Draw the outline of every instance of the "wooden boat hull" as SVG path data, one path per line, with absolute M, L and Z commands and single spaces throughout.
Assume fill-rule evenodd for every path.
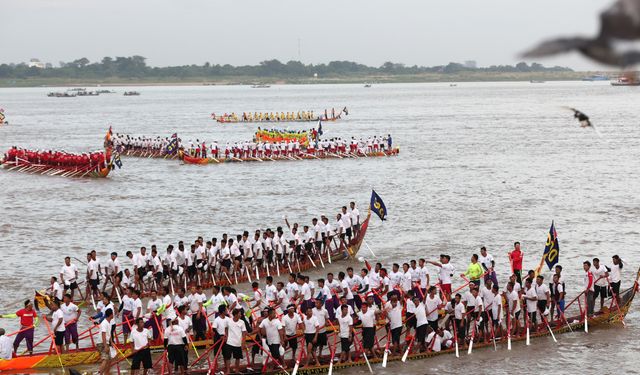
M 0 371 L 16 371 L 34 369 L 60 368 L 60 360 L 65 368 L 73 366 L 86 365 L 97 363 L 101 357 L 99 352 L 94 349 L 89 350 L 83 350 L 60 354 L 60 358 L 54 353 L 47 353 L 21 356 L 7 360 L 0 360 Z
M 108 176 L 112 169 L 108 167 L 97 170 L 88 171 L 84 170 L 80 170 L 73 168 L 55 167 L 43 165 L 39 165 L 26 162 L 8 162 L 0 161 L 0 165 L 5 169 L 12 171 L 22 172 L 32 174 L 69 177 L 86 178 L 104 178 Z
M 399 153 L 399 148 L 396 148 L 390 151 L 381 151 L 364 154 L 326 154 L 322 155 L 300 154 L 297 158 L 289 157 L 273 157 L 269 158 L 265 157 L 259 158 L 217 158 L 219 159 L 211 158 L 200 158 L 184 155 L 183 160 L 184 164 L 196 164 L 200 165 L 225 163 L 230 162 L 254 162 L 277 161 L 291 161 L 300 160 L 323 159 L 355 158 L 375 157 L 392 156 L 397 156 Z
M 173 160 L 182 159 L 182 151 L 171 155 L 166 153 L 162 150 L 123 150 L 120 154 L 123 156 L 132 157 L 147 158 L 151 158 Z

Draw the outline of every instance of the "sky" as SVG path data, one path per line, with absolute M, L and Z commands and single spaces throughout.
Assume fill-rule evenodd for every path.
M 211 63 L 216 64 L 251 65 L 273 58 L 283 61 L 296 60 L 315 64 L 338 60 L 349 60 L 376 67 L 388 61 L 410 65 L 431 66 L 476 59 L 479 66 L 510 64 L 522 61 L 518 54 L 542 40 L 555 36 L 596 35 L 598 28 L 598 13 L 612 2 L 603 0 L 392 0 L 155 0 L 0 0 L 0 63 L 25 62 L 32 58 L 55 64 L 83 57 L 96 62 L 105 56 L 123 56 L 140 55 L 146 57 L 148 65 L 163 66 Z M 602 68 L 574 53 L 537 61 L 547 65 L 562 65 L 581 70 Z

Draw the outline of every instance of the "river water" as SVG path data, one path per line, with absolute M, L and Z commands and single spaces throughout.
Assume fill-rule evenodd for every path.
M 582 287 L 582 261 L 598 255 L 607 265 L 616 253 L 628 262 L 622 286 L 629 286 L 640 261 L 636 251 L 640 243 L 640 176 L 640 126 L 638 107 L 640 92 L 637 88 L 615 88 L 604 82 L 550 82 L 543 84 L 517 83 L 411 84 L 375 85 L 371 88 L 354 85 L 273 86 L 269 89 L 228 86 L 126 88 L 142 92 L 140 97 L 122 97 L 123 88 L 114 88 L 119 94 L 71 98 L 46 98 L 49 88 L 0 89 L 0 103 L 11 125 L 0 128 L 0 151 L 15 146 L 83 151 L 99 149 L 109 124 L 118 132 L 151 136 L 178 133 L 183 140 L 238 141 L 250 138 L 258 125 L 219 125 L 210 120 L 210 112 L 283 111 L 349 107 L 350 114 L 344 121 L 323 124 L 325 136 L 362 137 L 391 134 L 401 150 L 399 157 L 193 166 L 174 161 L 129 158 L 107 179 L 69 179 L 0 171 L 0 252 L 2 259 L 0 305 L 3 313 L 15 310 L 19 300 L 45 285 L 51 275 L 57 274 L 66 254 L 80 258 L 89 250 L 123 252 L 154 243 L 164 250 L 167 244 L 230 233 L 282 225 L 282 215 L 303 223 L 320 214 L 334 215 L 341 206 L 355 199 L 364 214 L 373 187 L 385 201 L 390 217 L 383 223 L 373 218 L 366 241 L 382 263 L 403 262 L 420 256 L 435 260 L 442 251 L 451 254 L 457 269 L 466 268 L 469 256 L 484 244 L 495 257 L 499 278 L 504 281 L 509 265 L 505 254 L 515 240 L 521 241 L 525 256 L 525 268 L 534 268 L 540 259 L 551 220 L 555 220 L 560 243 L 560 262 L 565 268 L 570 296 Z M 639 314 L 635 304 L 627 318 L 627 328 L 615 327 L 559 336 L 558 345 L 547 339 L 534 340 L 530 349 L 518 343 L 510 353 L 506 349 L 477 351 L 469 358 L 447 357 L 374 369 L 378 373 L 457 373 L 461 371 L 505 373 L 521 372 L 538 373 L 553 371 L 560 374 L 634 372 L 640 334 Z M 560 106 L 575 106 L 588 114 L 601 133 L 579 128 L 571 113 Z M 311 124 L 291 124 L 278 126 L 301 130 Z M 1 323 L 11 331 L 15 322 L 4 319 Z M 366 367 L 339 373 L 365 373 Z M 330 267 L 334 272 L 346 266 L 334 264 Z M 373 258 L 364 247 L 361 254 Z

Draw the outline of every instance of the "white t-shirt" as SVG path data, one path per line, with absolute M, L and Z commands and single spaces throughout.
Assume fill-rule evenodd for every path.
M 515 310 L 513 310 L 514 314 L 520 311 L 521 310 L 518 296 L 519 297 L 518 293 L 514 290 L 510 291 L 512 292 L 507 292 L 506 297 L 507 295 L 507 299 L 509 310 L 509 314 L 515 306 Z
M 346 296 L 347 300 L 351 300 L 355 298 L 354 297 L 351 289 L 350 289 L 348 281 L 347 282 L 346 278 L 342 280 L 340 284 L 343 291 L 346 291 Z
M 529 298 L 535 298 L 532 300 L 528 299 L 526 300 L 527 312 L 531 313 L 537 311 L 537 294 L 534 287 L 532 287 L 527 290 L 526 291 L 525 296 Z
M 311 291 L 310 287 L 308 283 L 305 283 L 300 286 L 300 291 L 303 296 L 303 300 L 305 300 L 306 301 L 311 299 Z
M 349 338 L 350 332 L 350 327 L 353 326 L 353 320 L 351 316 L 347 315 L 343 317 L 341 313 L 337 318 L 340 332 L 339 335 L 340 338 Z
M 110 322 L 106 319 L 104 319 L 100 324 L 100 332 L 105 334 L 106 342 L 103 341 L 103 345 L 109 345 L 109 342 L 111 338 L 112 326 L 111 322 Z
M 65 330 L 64 317 L 63 311 L 61 309 L 57 309 L 52 315 L 52 325 L 54 326 L 59 322 L 57 321 L 62 320 L 61 324 L 54 330 L 57 332 L 64 332 Z
M 395 309 L 390 301 L 385 304 L 385 310 L 387 313 L 387 318 L 390 325 L 390 329 L 394 329 L 402 326 L 402 306 L 400 302 L 397 303 Z
M 607 280 L 604 276 L 607 271 L 605 266 L 601 264 L 598 268 L 595 268 L 595 266 L 592 266 L 590 270 L 594 277 L 595 285 L 600 287 L 607 286 Z
M 455 306 L 454 313 L 455 319 L 461 320 L 466 312 L 466 310 L 465 306 L 462 302 L 462 299 L 459 304 L 458 302 Z
M 152 332 L 149 330 L 144 328 L 141 332 L 136 329 L 132 330 L 130 336 L 134 344 L 134 350 L 139 350 L 145 347 L 149 344 L 149 341 L 152 337 Z
M 538 300 L 547 300 L 547 295 L 550 291 L 548 287 L 544 282 L 542 285 L 533 284 L 533 288 L 535 289 Z
M 442 344 L 448 340 L 452 339 L 452 334 L 448 331 L 444 331 L 442 337 L 434 332 L 430 333 L 425 340 L 426 344 L 427 344 L 427 348 L 431 348 L 432 352 L 438 352 L 442 350 Z M 435 340 L 434 338 L 435 335 Z
M 487 257 L 483 256 L 480 254 L 478 258 L 478 261 L 483 268 L 483 270 L 487 270 L 491 268 L 492 267 L 492 263 L 494 260 L 491 254 L 487 253 Z
M 10 337 L 6 337 L 8 336 L 4 335 L 0 337 L 0 359 L 9 360 L 12 358 L 13 348 L 13 342 L 14 340 Z
M 423 303 L 419 303 L 418 307 L 417 305 L 416 307 L 414 303 L 415 308 L 414 312 L 416 319 L 416 327 L 419 327 L 423 325 L 428 323 L 428 321 L 426 315 L 425 307 Z
M 365 328 L 370 328 L 375 326 L 375 311 L 373 308 L 369 308 L 366 313 L 365 313 L 361 311 L 357 314 L 359 318 L 362 323 L 362 327 Z
M 192 327 L 193 326 L 191 317 L 189 315 L 185 315 L 185 317 L 184 318 L 180 317 L 176 318 L 178 319 L 178 325 L 186 332 L 188 332 Z
M 438 306 L 442 304 L 442 301 L 438 295 L 434 295 L 434 296 L 433 300 L 428 294 L 425 298 L 425 302 L 426 312 L 428 313 L 427 318 L 430 321 L 436 321 L 438 318 Z
M 311 318 L 309 318 L 305 315 L 303 322 L 304 324 L 304 333 L 307 334 L 315 334 L 318 327 L 320 327 L 318 320 L 314 314 Z
M 231 318 L 219 316 L 215 318 L 213 323 L 213 327 L 220 336 L 224 336 L 225 334 L 225 330 L 227 326 L 227 324 L 230 319 Z
M 243 332 L 246 332 L 246 327 L 244 321 L 241 320 L 235 321 L 233 319 L 229 319 L 227 322 L 228 335 L 227 336 L 227 344 L 236 347 L 242 347 L 242 338 Z
M 455 272 L 455 268 L 452 264 L 448 263 L 444 264 L 442 264 L 442 268 L 441 266 L 438 274 L 440 281 L 443 284 L 450 284 L 452 283 L 451 274 L 452 276 Z
M 611 283 L 616 283 L 620 281 L 621 279 L 621 273 L 622 269 L 621 264 L 616 265 L 612 263 L 610 267 L 611 271 L 609 273 L 609 278 Z
M 184 345 L 183 339 L 186 339 L 186 334 L 183 328 L 179 325 L 172 325 L 166 328 L 164 334 L 164 338 L 168 340 L 168 345 Z
M 329 315 L 327 310 L 323 306 L 319 309 L 315 307 L 312 309 L 313 315 L 317 320 L 318 324 L 321 326 L 320 333 L 326 332 L 326 322 L 329 318 Z
M 56 281 L 56 282 L 53 283 L 52 288 L 53 295 L 59 300 L 62 300 L 64 292 L 64 289 L 60 283 Z
M 303 322 L 302 321 L 299 315 L 294 313 L 293 317 L 290 317 L 289 314 L 285 314 L 282 318 L 282 321 L 284 325 L 285 329 L 285 335 L 289 336 L 293 336 L 296 335 L 298 325 Z
M 160 299 L 156 298 L 155 300 L 149 299 L 147 303 L 147 312 L 153 312 L 157 310 L 162 304 L 162 302 Z
M 282 323 L 276 318 L 271 320 L 267 318 L 261 321 L 260 328 L 265 328 L 266 334 L 266 340 L 269 345 L 276 345 L 281 343 L 279 330 L 284 327 Z
M 88 272 L 89 270 L 91 274 L 90 277 L 91 280 L 95 280 L 98 278 L 99 268 L 99 263 L 95 260 L 90 260 L 88 264 Z
M 60 272 L 62 275 L 64 279 L 65 284 L 69 285 L 71 283 L 75 281 L 76 281 L 76 274 L 78 270 L 75 264 L 71 264 L 70 266 L 66 266 L 66 265 L 67 264 L 63 265 Z
M 79 308 L 74 303 L 70 302 L 69 305 L 64 304 L 66 303 L 61 304 L 59 310 L 61 310 L 63 314 L 64 322 L 65 324 L 75 319 L 77 319 L 78 315 Z

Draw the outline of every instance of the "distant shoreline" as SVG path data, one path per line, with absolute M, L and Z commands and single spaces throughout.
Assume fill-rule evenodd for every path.
M 191 77 L 184 79 L 177 77 L 121 78 L 115 77 L 104 79 L 33 78 L 19 79 L 0 79 L 0 87 L 8 88 L 13 87 L 85 87 L 136 86 L 195 86 L 218 85 L 250 85 L 258 83 L 265 84 L 359 84 L 370 83 L 374 84 L 387 83 L 439 83 L 478 82 L 556 81 L 578 81 L 592 75 L 605 75 L 613 78 L 618 76 L 620 72 L 584 71 L 566 71 L 564 72 L 478 72 L 442 73 L 401 74 L 393 75 L 362 75 L 315 78 L 279 77 L 229 76 L 201 77 Z

